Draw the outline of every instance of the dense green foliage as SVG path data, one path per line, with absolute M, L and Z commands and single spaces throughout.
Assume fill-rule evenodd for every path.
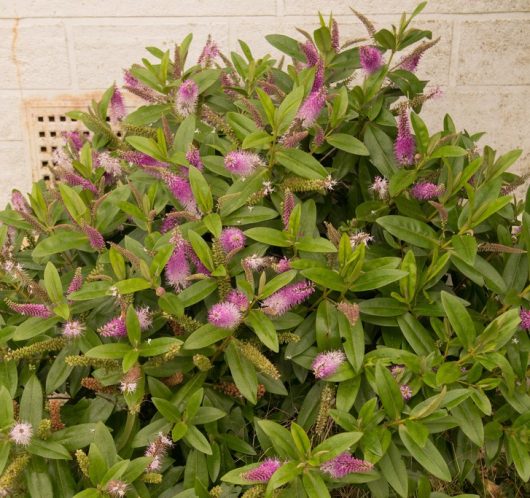
M 432 134 L 418 115 L 433 93 L 413 72 L 432 35 L 409 25 L 422 6 L 395 27 L 376 31 L 362 15 L 369 38 L 339 47 L 336 22 L 325 20 L 304 44 L 281 34 L 266 38 L 293 62 L 254 58 L 247 44 L 227 59 L 209 42 L 198 64 L 185 65 L 191 35 L 171 53 L 148 48 L 155 61 L 133 66 L 126 76 L 127 89 L 148 102 L 123 117 L 119 91 L 112 86 L 88 112 L 71 112 L 92 133 L 69 136 L 64 151 L 57 152 L 53 185 L 36 182 L 27 202 L 16 192 L 11 206 L 0 213 L 1 226 L 0 495 L 41 498 L 127 496 L 179 498 L 375 496 L 388 497 L 528 496 L 530 399 L 527 380 L 530 317 L 525 316 L 529 291 L 530 206 L 511 194 L 521 179 L 507 171 L 521 151 L 498 155 L 488 147 L 479 152 L 476 142 L 481 136 L 458 131 L 448 115 L 441 131 Z M 351 462 L 342 476 L 335 466 L 339 455 Z M 362 45 L 378 51 L 364 54 L 359 56 Z M 280 466 L 267 476 L 266 465 Z

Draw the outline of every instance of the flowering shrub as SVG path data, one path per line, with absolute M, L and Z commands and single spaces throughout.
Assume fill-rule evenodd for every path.
M 527 496 L 530 474 L 528 369 L 530 206 L 510 194 L 523 180 L 507 171 L 521 151 L 498 155 L 491 149 L 477 150 L 478 135 L 458 131 L 448 115 L 441 131 L 432 134 L 418 114 L 434 94 L 414 73 L 424 53 L 432 46 L 431 33 L 410 27 L 423 4 L 410 16 L 403 16 L 398 26 L 377 31 L 366 17 L 356 14 L 369 31 L 365 40 L 341 41 L 336 20 L 321 20 L 319 28 L 301 42 L 280 34 L 266 38 L 293 62 L 256 59 L 243 41 L 241 54 L 224 55 L 210 39 L 196 64 L 186 64 L 191 35 L 171 53 L 148 48 L 156 63 L 146 61 L 125 71 L 125 89 L 146 102 L 127 115 L 121 91 L 113 85 L 87 112 L 70 112 L 91 134 L 70 133 L 54 159 L 55 184 L 36 183 L 27 199 L 15 190 L 10 207 L 0 213 L 2 313 L 0 379 L 0 496 L 61 497 L 243 497 L 410 496 Z

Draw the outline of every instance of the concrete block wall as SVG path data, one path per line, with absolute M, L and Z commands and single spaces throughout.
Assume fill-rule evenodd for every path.
M 0 207 L 5 204 L 13 187 L 26 191 L 30 188 L 32 168 L 24 106 L 33 99 L 55 99 L 59 96 L 81 97 L 103 90 L 114 81 L 121 82 L 122 69 L 146 56 L 145 46 L 171 47 L 189 32 L 195 33 L 191 59 L 196 58 L 209 32 L 225 51 L 237 49 L 237 39 L 244 39 L 258 56 L 271 50 L 263 36 L 270 33 L 285 33 L 297 38 L 295 27 L 311 30 L 316 27 L 318 10 L 325 14 L 332 11 L 339 23 L 342 39 L 365 36 L 364 28 L 350 11 L 350 6 L 364 13 L 379 27 L 399 22 L 400 13 L 414 9 L 418 0 L 154 0 L 147 2 L 136 0 L 0 0 Z M 429 79 L 443 90 L 443 96 L 425 105 L 424 116 L 432 130 L 438 129 L 446 111 L 453 116 L 459 128 L 488 132 L 483 141 L 502 151 L 522 147 L 525 153 L 516 165 L 518 171 L 527 171 L 530 150 L 530 0 L 431 0 L 415 24 L 419 27 L 432 30 L 435 36 L 441 36 L 441 42 L 425 55 L 418 72 L 420 77 Z

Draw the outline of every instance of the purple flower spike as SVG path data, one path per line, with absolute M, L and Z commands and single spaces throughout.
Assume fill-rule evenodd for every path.
M 242 292 L 238 290 L 234 289 L 227 295 L 227 301 L 235 305 L 241 311 L 246 311 L 249 306 L 249 301 L 246 295 Z
M 186 117 L 195 112 L 199 93 L 198 85 L 192 80 L 187 80 L 182 83 L 178 89 L 175 105 L 179 115 Z
M 201 159 L 198 148 L 192 145 L 186 154 L 186 158 L 189 163 L 196 168 L 201 171 L 204 169 L 204 165 Z
M 334 374 L 346 359 L 345 354 L 339 350 L 324 352 L 317 355 L 312 364 L 312 368 L 314 375 L 317 379 L 324 379 Z
M 292 268 L 291 265 L 291 260 L 286 257 L 283 257 L 278 261 L 274 267 L 274 268 L 277 273 L 283 273 L 290 270 Z
M 403 58 L 399 64 L 399 67 L 404 70 L 411 72 L 415 72 L 420 61 L 422 56 L 422 53 L 415 53 Z
M 339 32 L 338 24 L 335 19 L 332 20 L 331 39 L 332 47 L 335 52 L 338 53 L 340 49 Z
M 81 268 L 77 268 L 73 277 L 68 287 L 67 291 L 67 295 L 77 291 L 81 288 L 83 281 L 83 277 L 81 272 Z
M 79 152 L 83 146 L 84 142 L 84 137 L 77 131 L 73 131 L 71 132 L 63 132 L 62 136 L 72 145 L 73 149 L 77 152 Z
M 209 311 L 208 318 L 209 323 L 220 328 L 231 329 L 236 327 L 241 322 L 241 313 L 237 306 L 230 302 L 222 302 L 214 305 Z
M 71 171 L 66 170 L 62 170 L 60 173 L 61 179 L 71 186 L 81 186 L 83 189 L 88 190 L 96 194 L 98 191 L 96 186 L 92 182 L 77 174 Z
M 444 189 L 443 185 L 437 185 L 433 183 L 427 182 L 419 182 L 412 186 L 410 191 L 413 197 L 419 200 L 429 200 L 437 197 L 443 193 Z
M 110 101 L 110 107 L 109 112 L 111 123 L 115 125 L 116 124 L 125 117 L 126 113 L 125 106 L 122 95 L 118 88 L 114 85 L 114 91 Z
M 318 51 L 316 47 L 312 41 L 308 40 L 300 46 L 306 58 L 307 62 L 307 66 L 311 67 L 316 65 L 320 58 Z
M 17 313 L 27 316 L 45 318 L 49 318 L 53 316 L 52 312 L 46 305 L 42 304 L 22 304 L 16 303 L 6 300 L 8 307 Z
M 262 461 L 259 466 L 244 473 L 242 476 L 245 480 L 252 482 L 260 482 L 264 483 L 269 481 L 269 480 L 276 471 L 282 465 L 280 459 L 273 459 L 269 458 Z
M 200 55 L 197 63 L 203 67 L 209 67 L 213 61 L 219 54 L 219 50 L 217 44 L 212 40 L 209 35 L 207 41 Z
M 521 321 L 520 327 L 524 330 L 530 330 L 530 310 L 525 309 L 521 307 L 519 314 Z
M 351 454 L 345 452 L 322 464 L 321 467 L 322 472 L 329 474 L 334 479 L 340 479 L 351 473 L 363 472 L 367 472 L 374 468 L 372 464 L 366 461 L 354 458 Z
M 383 64 L 381 52 L 377 48 L 370 46 L 362 46 L 359 51 L 360 59 L 360 63 L 362 67 L 367 74 L 371 74 L 381 68 Z
M 191 273 L 190 267 L 186 255 L 186 247 L 182 240 L 182 243 L 178 244 L 165 267 L 165 275 L 169 284 L 177 290 L 181 290 L 187 287 L 190 283 L 188 279 Z
M 189 182 L 184 178 L 169 172 L 165 172 L 163 177 L 169 189 L 185 210 L 193 214 L 197 214 L 197 205 Z
M 71 339 L 81 336 L 84 331 L 84 326 L 81 322 L 76 320 L 66 322 L 63 328 L 63 335 Z
M 403 165 L 408 165 L 413 163 L 416 149 L 415 140 L 411 133 L 407 114 L 405 108 L 402 108 L 398 120 L 398 131 L 394 147 L 395 156 L 398 162 Z
M 320 90 L 310 93 L 299 109 L 296 118 L 300 120 L 303 127 L 307 128 L 313 125 L 317 119 L 325 104 L 326 100 L 326 92 L 324 88 L 321 88 Z
M 263 165 L 259 155 L 246 151 L 231 151 L 225 157 L 224 162 L 225 168 L 233 174 L 239 176 L 246 177 L 252 174 L 258 166 Z
M 123 337 L 127 335 L 125 321 L 123 317 L 119 316 L 114 318 L 98 329 L 99 334 L 105 337 Z
M 227 253 L 237 250 L 239 250 L 243 248 L 245 244 L 246 238 L 244 234 L 240 229 L 236 228 L 226 228 L 222 230 L 219 239 L 219 241 L 223 250 Z
M 288 285 L 271 295 L 262 302 L 262 309 L 267 315 L 278 316 L 283 314 L 295 306 L 301 303 L 306 299 L 314 292 L 314 288 L 313 284 L 306 281 L 303 281 Z
M 166 168 L 168 165 L 155 159 L 148 155 L 141 152 L 135 151 L 125 151 L 120 153 L 120 156 L 126 161 L 140 166 L 149 167 L 159 167 Z
M 93 249 L 100 251 L 105 248 L 105 241 L 101 233 L 96 229 L 87 224 L 83 224 L 81 227 L 82 230 L 88 238 L 90 244 Z

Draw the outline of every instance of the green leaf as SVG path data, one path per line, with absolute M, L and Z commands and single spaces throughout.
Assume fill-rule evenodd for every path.
M 32 424 L 34 430 L 36 431 L 41 421 L 43 412 L 43 394 L 41 385 L 36 375 L 32 375 L 27 382 L 22 393 L 20 403 L 19 420 L 28 422 Z
M 129 344 L 121 343 L 108 343 L 110 344 L 105 344 L 94 347 L 85 353 L 89 357 L 105 359 L 120 359 L 127 353 L 131 350 L 131 346 Z
M 307 494 L 308 498 L 328 498 L 331 496 L 325 483 L 321 476 L 315 472 L 305 472 L 302 479 L 304 488 Z
M 2 385 L 0 388 L 0 429 L 4 429 L 10 427 L 13 421 L 14 414 L 13 413 L 13 404 L 11 396 L 6 388 Z
M 393 175 L 398 169 L 394 155 L 393 143 L 389 136 L 379 128 L 370 124 L 366 129 L 364 137 L 364 142 L 370 154 L 370 160 L 384 177 L 391 179 Z
M 459 405 L 451 409 L 451 414 L 464 434 L 475 444 L 480 447 L 484 447 L 484 429 L 482 421 L 482 417 L 475 404 L 470 399 L 466 399 Z
M 234 332 L 229 329 L 218 328 L 210 324 L 205 324 L 190 334 L 184 343 L 183 348 L 187 350 L 202 349 L 218 342 L 219 341 L 228 337 Z
M 37 317 L 29 317 L 17 327 L 14 333 L 13 338 L 14 341 L 23 341 L 35 337 L 44 333 L 56 325 L 59 320 L 60 319 L 55 317 L 44 319 Z
M 182 291 L 178 296 L 180 302 L 185 308 L 197 303 L 201 301 L 211 294 L 217 287 L 217 283 L 215 279 L 210 278 L 208 279 L 201 280 L 193 284 Z
M 402 441 L 412 457 L 430 473 L 442 480 L 449 482 L 452 480 L 450 472 L 445 460 L 431 440 L 428 438 L 423 448 L 417 444 L 411 437 L 405 425 L 399 425 L 399 434 Z
M 394 236 L 401 240 L 425 249 L 431 249 L 437 246 L 439 242 L 436 232 L 430 226 L 423 222 L 416 219 L 398 215 L 389 215 L 377 219 L 377 223 Z
M 231 341 L 225 350 L 225 358 L 235 383 L 242 395 L 249 401 L 255 405 L 257 401 L 257 392 L 258 384 L 256 372 L 254 366 L 237 349 L 233 341 Z
M 129 305 L 126 315 L 126 324 L 127 334 L 130 342 L 133 347 L 137 347 L 141 339 L 141 330 L 139 320 L 136 312 L 133 305 Z
M 343 292 L 348 288 L 340 275 L 335 271 L 322 268 L 308 268 L 300 273 L 305 277 L 319 285 L 329 289 Z
M 32 257 L 36 259 L 43 258 L 72 249 L 77 249 L 81 251 L 91 252 L 92 250 L 87 238 L 83 233 L 68 231 L 59 231 L 45 238 L 40 241 L 32 252 Z
M 268 348 L 275 352 L 279 351 L 278 335 L 277 334 L 273 323 L 261 310 L 250 310 L 246 319 L 245 320 L 245 324 L 252 328 L 259 340 Z
M 213 271 L 215 265 L 214 264 L 212 253 L 207 243 L 202 237 L 192 230 L 188 230 L 187 236 L 195 252 L 201 261 L 208 270 Z
M 327 170 L 321 165 L 319 161 L 310 154 L 299 149 L 292 148 L 290 149 L 279 150 L 276 154 L 276 158 L 277 162 L 293 173 L 303 178 L 318 180 L 326 178 L 329 174 Z
M 212 455 L 212 449 L 207 439 L 196 427 L 191 425 L 186 433 L 183 437 L 183 440 L 191 446 L 202 453 L 209 455 Z
M 280 274 L 276 276 L 266 283 L 260 293 L 259 298 L 264 299 L 268 297 L 288 284 L 293 280 L 297 273 L 297 270 L 291 270 Z
M 510 434 L 506 437 L 508 449 L 512 460 L 519 475 L 523 481 L 527 482 L 530 478 L 530 456 L 527 447 L 519 437 L 520 436 Z
M 200 171 L 192 165 L 188 166 L 190 184 L 195 199 L 199 207 L 203 213 L 208 213 L 212 211 L 213 207 L 213 198 L 211 190 L 206 180 Z
M 308 456 L 311 449 L 311 444 L 308 436 L 302 427 L 294 422 L 292 422 L 290 428 L 291 432 L 291 436 L 293 440 L 295 445 L 302 456 Z
M 472 346 L 475 340 L 475 327 L 472 319 L 462 303 L 460 299 L 442 290 L 441 297 L 442 305 L 452 327 L 464 347 L 469 350 Z
M 79 195 L 74 189 L 63 183 L 59 183 L 59 188 L 63 202 L 71 216 L 75 219 L 77 223 L 81 224 L 84 218 L 84 216 L 87 212 L 87 208 L 81 197 Z
M 158 248 L 158 252 L 153 259 L 150 266 L 150 271 L 153 276 L 158 276 L 162 273 L 173 252 L 174 248 L 173 244 L 167 244 Z M 125 274 L 121 277 L 119 277 L 122 281 L 125 277 Z
M 151 283 L 143 278 L 130 278 L 132 279 L 123 280 L 114 284 L 119 293 L 123 295 L 128 294 L 132 294 L 139 291 L 147 289 L 151 287 Z
M 252 239 L 262 243 L 274 246 L 281 247 L 290 247 L 292 244 L 285 233 L 271 228 L 259 227 L 254 228 L 250 228 L 244 232 L 246 236 Z
M 375 373 L 375 380 L 377 391 L 383 405 L 385 411 L 391 419 L 398 419 L 404 406 L 403 397 L 396 381 L 387 368 L 380 362 L 376 364 Z
M 133 148 L 151 157 L 160 161 L 167 161 L 167 158 L 165 154 L 163 154 L 158 145 L 153 139 L 140 136 L 128 136 L 124 138 Z
M 357 292 L 365 291 L 374 289 L 378 289 L 384 286 L 399 280 L 407 276 L 408 272 L 402 270 L 386 269 L 379 269 L 366 272 L 360 275 L 350 287 L 350 290 Z
M 417 170 L 412 170 L 400 169 L 394 174 L 390 180 L 389 185 L 389 193 L 391 197 L 394 197 L 401 193 L 404 190 L 414 183 L 417 177 Z
M 296 447 L 290 432 L 284 427 L 277 423 L 270 420 L 259 420 L 258 423 L 259 429 L 260 427 L 270 440 L 276 452 L 282 458 L 296 459 L 297 457 Z
M 334 147 L 354 155 L 361 156 L 367 156 L 370 154 L 366 146 L 358 139 L 350 135 L 342 133 L 334 133 L 336 134 L 329 135 L 326 139 L 327 142 Z
M 416 354 L 426 356 L 436 349 L 435 343 L 430 334 L 413 315 L 407 313 L 400 317 L 397 318 L 398 324 L 406 340 L 415 352 Z
M 53 303 L 60 303 L 63 299 L 63 292 L 61 280 L 58 272 L 56 268 L 51 261 L 47 263 L 44 273 L 44 282 L 48 295 Z
M 395 444 L 391 443 L 387 451 L 378 463 L 383 476 L 401 498 L 407 498 L 408 494 L 408 476 L 407 469 L 400 452 Z
M 318 457 L 318 459 L 321 463 L 329 460 L 342 453 L 358 442 L 362 438 L 363 434 L 362 432 L 345 432 L 331 436 L 323 442 L 314 448 L 313 448 L 312 453 L 313 457 Z
M 475 238 L 471 235 L 456 235 L 451 238 L 452 245 L 455 251 L 459 258 L 469 265 L 474 265 L 475 259 L 477 252 L 477 242 Z
M 297 241 L 295 245 L 299 251 L 303 251 L 315 253 L 333 253 L 337 252 L 337 250 L 333 243 L 328 240 L 324 238 L 318 237 L 305 237 Z
M 265 37 L 268 42 L 273 46 L 282 52 L 297 60 L 302 62 L 306 62 L 304 57 L 300 49 L 299 42 L 292 38 L 285 35 L 279 34 L 270 34 Z
M 60 460 L 71 460 L 72 458 L 69 452 L 65 447 L 60 444 L 56 442 L 48 441 L 43 441 L 35 438 L 31 438 L 33 439 L 28 447 L 28 452 L 34 455 L 37 455 L 47 459 Z
M 280 135 L 284 133 L 292 123 L 304 96 L 304 86 L 299 86 L 289 93 L 283 100 L 275 112 L 275 119 L 274 117 L 276 135 Z
M 139 355 L 143 357 L 155 356 L 169 352 L 172 348 L 182 344 L 181 340 L 171 337 L 160 337 L 152 339 L 148 338 L 146 342 L 142 343 L 138 349 Z
M 273 137 L 264 131 L 256 131 L 247 135 L 244 139 L 242 143 L 242 149 L 251 149 L 253 148 L 258 149 L 262 149 L 269 145 L 272 141 Z
M 177 422 L 181 420 L 182 414 L 174 403 L 161 398 L 153 397 L 152 401 L 155 406 L 160 414 L 166 419 L 171 422 Z
M 434 150 L 434 152 L 430 155 L 431 159 L 438 158 L 444 158 L 449 157 L 447 158 L 459 157 L 467 155 L 467 150 L 461 147 L 452 145 L 444 145 Z

